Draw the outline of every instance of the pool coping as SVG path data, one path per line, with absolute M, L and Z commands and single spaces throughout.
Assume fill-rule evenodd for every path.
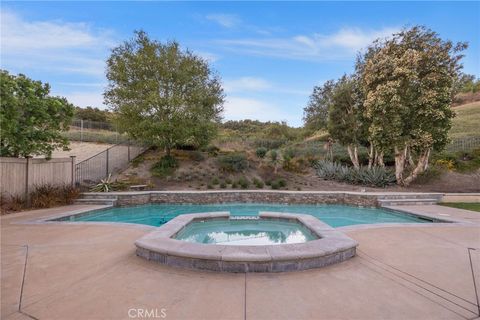
M 192 243 L 172 238 L 190 223 L 197 219 L 230 218 L 230 212 L 209 212 L 211 213 L 187 214 L 179 215 L 162 226 L 140 238 L 135 242 L 137 255 L 151 261 L 176 267 L 224 272 L 279 272 L 303 270 L 322 267 L 347 260 L 355 256 L 358 243 L 341 232 L 312 216 L 305 214 L 269 212 L 259 212 L 259 219 L 281 219 L 292 220 L 302 224 L 320 238 L 303 243 L 267 245 L 227 245 Z

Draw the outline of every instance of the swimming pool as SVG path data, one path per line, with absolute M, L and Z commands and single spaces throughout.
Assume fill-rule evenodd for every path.
M 338 227 L 363 224 L 392 223 L 421 223 L 430 222 L 422 218 L 388 210 L 379 208 L 365 208 L 340 205 L 298 205 L 250 203 L 229 203 L 227 204 L 151 204 L 132 207 L 118 207 L 95 211 L 79 215 L 69 216 L 53 220 L 58 221 L 67 221 L 116 222 L 140 224 L 155 226 L 160 226 L 179 215 L 183 214 L 228 211 L 233 216 L 257 216 L 260 211 L 267 211 L 290 213 L 309 214 L 319 219 L 333 227 Z

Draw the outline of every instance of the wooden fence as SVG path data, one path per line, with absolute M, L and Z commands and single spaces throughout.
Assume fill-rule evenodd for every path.
M 48 160 L 44 159 L 22 158 L 12 158 L 0 157 L 0 191 L 2 195 L 19 196 L 27 200 L 29 192 L 36 186 L 44 184 L 57 185 L 63 185 L 74 184 L 75 180 L 74 173 L 75 161 L 75 157 L 65 158 L 57 158 Z

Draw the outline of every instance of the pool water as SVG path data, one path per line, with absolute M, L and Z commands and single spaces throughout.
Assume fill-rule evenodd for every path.
M 191 242 L 207 244 L 240 245 L 269 245 L 289 243 L 301 243 L 317 239 L 319 238 L 301 223 L 284 220 L 253 219 L 211 219 L 209 220 L 195 221 L 189 224 L 176 235 L 175 239 Z
M 384 209 L 376 208 L 365 208 L 340 205 L 299 205 L 248 203 L 230 203 L 228 204 L 197 204 L 193 205 L 185 204 L 151 204 L 132 207 L 119 207 L 96 211 L 84 214 L 65 217 L 55 220 L 58 221 L 82 221 L 115 222 L 141 224 L 153 226 L 159 226 L 181 214 L 227 211 L 232 215 L 241 216 L 257 216 L 260 211 L 271 211 L 276 212 L 310 214 L 333 227 L 338 227 L 362 224 L 391 223 L 420 223 L 429 222 L 417 217 Z

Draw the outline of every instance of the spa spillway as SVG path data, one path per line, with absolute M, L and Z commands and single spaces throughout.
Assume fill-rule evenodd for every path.
M 229 212 L 214 212 L 216 213 L 185 214 L 177 217 L 136 241 L 137 255 L 146 259 L 171 266 L 225 272 L 278 272 L 302 270 L 321 267 L 344 261 L 355 255 L 357 242 L 310 215 L 267 212 L 261 212 L 258 217 L 230 217 Z

